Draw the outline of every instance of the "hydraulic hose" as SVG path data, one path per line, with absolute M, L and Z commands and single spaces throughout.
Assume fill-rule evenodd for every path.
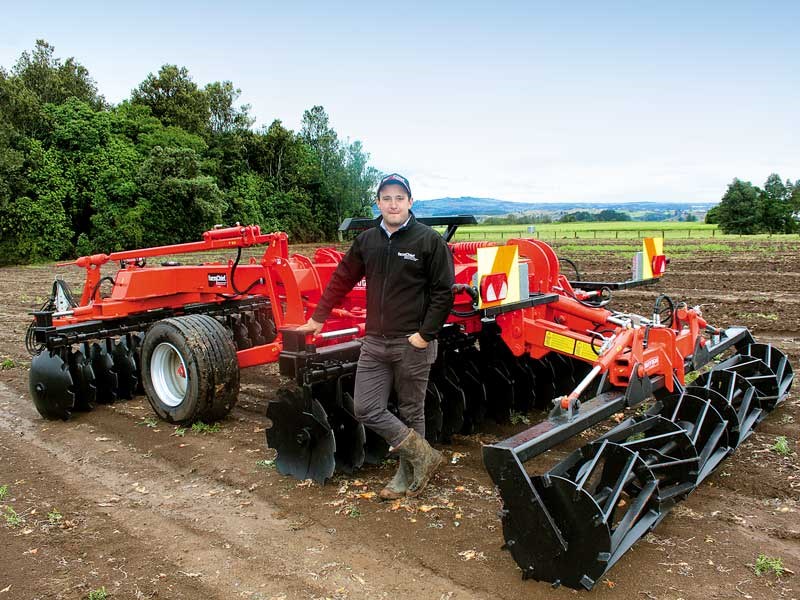
M 233 287 L 235 294 L 230 295 L 224 294 L 219 295 L 225 298 L 230 299 L 246 295 L 258 284 L 263 284 L 264 282 L 263 278 L 259 278 L 255 280 L 243 291 L 238 289 L 235 282 L 235 273 L 241 258 L 242 248 L 238 246 L 237 251 L 237 255 L 231 269 L 231 287 Z
M 114 283 L 114 279 L 109 276 L 105 276 L 100 279 L 94 287 L 91 294 L 90 299 L 93 301 L 103 281 L 109 281 L 113 287 Z
M 667 327 L 671 327 L 675 309 L 675 305 L 670 297 L 665 294 L 661 294 L 656 299 L 653 310 L 653 319 L 654 323 L 663 325 Z M 668 319 L 662 319 L 662 314 L 667 314 L 662 307 L 662 302 L 666 302 L 669 313 Z
M 473 301 L 473 307 L 477 305 L 479 298 L 477 290 L 471 286 L 466 284 L 453 284 L 451 288 L 454 296 L 459 293 L 467 293 Z M 467 318 L 478 314 L 478 310 L 474 308 L 470 311 L 459 311 L 452 309 L 449 313 L 457 317 Z

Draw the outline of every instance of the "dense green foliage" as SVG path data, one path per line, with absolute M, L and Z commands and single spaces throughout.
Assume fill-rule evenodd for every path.
M 56 59 L 53 47 L 40 39 L 31 53 L 25 51 L 10 71 L 0 67 L 0 265 L 194 240 L 215 224 L 254 223 L 268 231 L 285 230 L 294 242 L 333 239 L 338 223 L 346 216 L 368 216 L 379 174 L 369 163 L 361 142 L 340 141 L 324 109 L 317 105 L 304 113 L 301 132 L 288 131 L 278 119 L 268 126 L 254 131 L 248 105 L 236 106 L 240 91 L 229 81 L 210 83 L 201 89 L 185 68 L 165 64 L 157 74 L 149 74 L 124 102 L 110 106 L 100 94 L 88 71 L 73 59 Z
M 611 209 L 605 209 L 596 213 L 592 213 L 588 211 L 576 211 L 565 214 L 559 221 L 563 223 L 588 222 L 607 222 L 630 221 L 631 217 L 627 213 Z
M 706 223 L 716 223 L 724 233 L 743 234 L 770 233 L 794 233 L 800 231 L 800 181 L 793 183 L 788 179 L 784 184 L 778 174 L 772 174 L 767 179 L 763 189 L 735 178 L 729 186 L 719 205 L 710 210 L 706 216 Z

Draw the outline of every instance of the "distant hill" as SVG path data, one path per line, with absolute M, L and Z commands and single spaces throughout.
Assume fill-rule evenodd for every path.
M 577 210 L 599 211 L 605 209 L 617 210 L 627 212 L 635 219 L 639 215 L 660 213 L 665 216 L 670 213 L 691 211 L 696 214 L 704 213 L 717 202 L 701 203 L 631 202 L 605 202 L 601 203 L 585 202 L 561 203 L 540 203 L 514 202 L 490 198 L 463 197 L 455 198 L 448 197 L 436 199 L 415 201 L 413 211 L 418 216 L 436 216 L 462 214 L 471 214 L 478 217 L 499 216 L 515 213 L 529 213 L 546 214 L 557 217 L 561 213 Z

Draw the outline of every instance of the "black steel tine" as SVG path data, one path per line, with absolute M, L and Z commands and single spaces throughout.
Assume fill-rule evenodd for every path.
M 607 440 L 603 440 L 600 447 L 592 460 L 589 464 L 589 467 L 584 474 L 579 482 L 577 482 L 577 489 L 582 489 L 584 485 L 594 470 L 599 461 L 602 454 L 604 454 L 608 442 Z
M 630 456 L 627 461 L 623 470 L 622 474 L 618 477 L 617 482 L 610 496 L 607 500 L 603 509 L 603 522 L 607 523 L 626 484 L 629 476 L 633 469 L 633 467 L 639 457 L 638 453 L 634 452 Z
M 622 542 L 630 532 L 634 522 L 638 522 L 642 513 L 658 487 L 658 480 L 650 480 L 641 490 L 623 518 L 616 527 L 611 539 L 611 546 L 614 550 L 611 558 L 609 561 L 609 566 L 613 564 L 640 536 L 637 534 L 627 546 L 623 546 Z
M 700 459 L 697 457 L 693 457 L 685 459 L 675 459 L 663 462 L 653 463 L 648 465 L 648 468 L 653 471 L 661 469 L 667 469 L 676 466 L 685 464 L 698 463 Z
M 649 443 L 655 440 L 667 440 L 684 435 L 686 433 L 682 430 L 669 432 L 639 439 L 621 443 L 619 445 L 630 448 L 644 446 L 650 446 Z
M 699 464 L 702 469 L 709 459 L 711 455 L 719 446 L 720 439 L 724 433 L 727 423 L 727 421 L 723 421 L 717 425 L 710 435 L 699 455 Z
M 692 438 L 691 439 L 693 445 L 696 446 L 701 431 L 710 407 L 710 402 L 706 401 L 702 412 L 698 420 L 695 425 Z

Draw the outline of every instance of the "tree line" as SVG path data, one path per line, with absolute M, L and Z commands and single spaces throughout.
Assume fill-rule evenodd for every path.
M 766 179 L 763 189 L 736 178 L 729 185 L 719 205 L 709 210 L 706 216 L 706 223 L 717 224 L 724 233 L 737 234 L 778 233 L 795 233 L 800 231 L 800 179 L 793 183 L 787 179 L 784 183 L 778 174 L 772 174 Z
M 194 240 L 216 224 L 253 223 L 268 231 L 285 230 L 294 242 L 333 239 L 338 223 L 347 216 L 368 216 L 380 173 L 368 164 L 369 156 L 359 141 L 340 140 L 321 105 L 304 111 L 300 132 L 289 130 L 278 120 L 255 131 L 249 105 L 236 105 L 241 92 L 229 80 L 198 86 L 185 68 L 167 64 L 145 78 L 125 100 L 113 106 L 104 99 L 87 69 L 73 58 L 57 59 L 53 46 L 39 39 L 31 52 L 23 52 L 11 69 L 0 68 L 0 264 L 58 259 L 73 256 Z
M 517 214 L 511 214 L 503 216 L 489 217 L 481 222 L 485 225 L 524 225 L 533 224 L 565 223 L 588 222 L 609 222 L 630 221 L 631 217 L 627 212 L 610 209 L 605 209 L 595 212 L 591 212 L 583 210 L 573 211 L 565 213 L 560 217 L 555 219 L 550 215 L 546 214 L 533 214 L 529 213 Z

